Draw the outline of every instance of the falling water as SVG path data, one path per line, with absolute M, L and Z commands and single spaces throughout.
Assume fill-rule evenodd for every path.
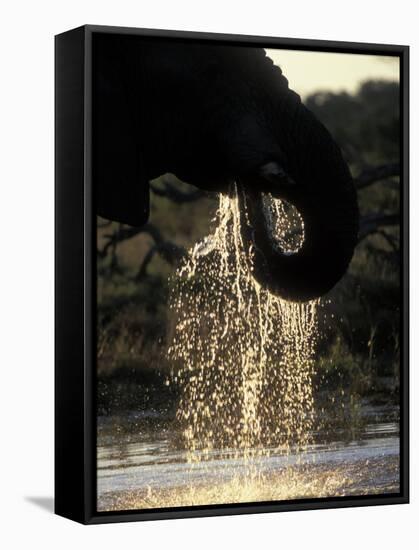
M 291 449 L 305 449 L 309 443 L 313 419 L 313 362 L 317 333 L 317 301 L 302 304 L 285 301 L 262 288 L 252 276 L 248 260 L 253 252 L 245 249 L 240 230 L 240 211 L 236 192 L 229 195 L 220 195 L 214 233 L 195 245 L 176 274 L 171 304 L 174 315 L 171 342 L 168 353 L 174 367 L 173 381 L 181 386 L 181 396 L 177 412 L 190 462 L 202 462 L 216 449 L 225 449 L 232 458 L 243 457 L 254 476 L 256 459 L 274 452 L 289 453 Z M 264 200 L 266 218 L 277 245 L 283 252 L 290 253 L 298 250 L 304 238 L 301 222 L 294 210 L 294 220 L 286 211 L 287 205 L 267 195 Z
M 168 355 L 173 366 L 172 383 L 179 386 L 181 394 L 176 416 L 181 429 L 181 449 L 174 452 L 175 459 L 157 456 L 150 467 L 151 451 L 135 450 L 135 456 L 147 465 L 135 468 L 134 455 L 128 455 L 127 467 L 120 479 L 125 489 L 118 491 L 102 491 L 99 510 L 125 510 L 229 503 L 273 501 L 398 491 L 398 456 L 354 459 L 352 450 L 348 459 L 340 462 L 317 461 L 310 437 L 314 427 L 313 379 L 314 359 L 318 334 L 317 315 L 318 301 L 300 304 L 285 301 L 271 294 L 257 283 L 251 273 L 252 250 L 246 250 L 240 234 L 240 217 L 247 214 L 240 211 L 236 191 L 229 196 L 220 195 L 214 233 L 194 246 L 174 276 L 171 297 L 171 317 Z M 264 199 L 266 221 L 275 239 L 275 245 L 284 253 L 293 253 L 300 248 L 304 239 L 304 228 L 298 214 L 287 205 L 267 195 Z M 102 481 L 105 485 L 111 473 L 104 471 Z M 370 472 L 379 472 L 376 479 Z

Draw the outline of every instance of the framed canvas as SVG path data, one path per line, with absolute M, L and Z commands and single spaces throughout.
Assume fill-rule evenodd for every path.
M 408 502 L 408 46 L 403 46 L 85 26 L 56 36 L 56 412 L 55 513 L 83 523 L 93 523 L 404 503 Z

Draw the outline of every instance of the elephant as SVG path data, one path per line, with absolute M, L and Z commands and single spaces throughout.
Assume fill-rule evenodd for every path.
M 248 214 L 241 224 L 241 234 L 244 242 L 254 250 L 253 275 L 262 286 L 283 299 L 300 302 L 315 299 L 330 291 L 347 271 L 357 241 L 358 225 L 358 210 L 356 193 L 349 169 L 338 146 L 327 130 L 303 104 L 299 95 L 290 89 L 286 78 L 261 47 L 210 41 L 187 41 L 180 38 L 152 38 L 124 35 L 97 34 L 94 38 L 92 63 L 93 75 L 92 111 L 93 115 L 93 178 L 98 215 L 134 226 L 141 226 L 147 221 L 149 206 L 149 181 L 166 173 L 173 173 L 181 180 L 207 192 L 226 193 L 236 181 L 240 208 Z M 304 223 L 304 242 L 296 254 L 285 253 L 275 246 L 263 207 L 263 197 L 266 192 L 286 201 L 298 210 Z

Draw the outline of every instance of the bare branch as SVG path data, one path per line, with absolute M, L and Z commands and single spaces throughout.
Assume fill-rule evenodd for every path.
M 382 230 L 377 230 L 377 234 L 381 235 L 387 242 L 390 246 L 394 252 L 398 253 L 399 251 L 398 240 L 393 237 L 394 236 L 389 235 L 386 231 Z
M 374 167 L 367 168 L 358 176 L 354 180 L 355 186 L 358 190 L 362 189 L 379 181 L 392 177 L 400 175 L 400 166 L 397 162 L 392 164 L 387 164 Z
M 168 242 L 161 242 L 161 243 L 153 245 L 148 251 L 143 260 L 138 271 L 138 272 L 134 278 L 134 280 L 138 281 L 147 274 L 147 268 L 156 253 L 158 254 L 166 261 L 171 265 L 178 261 L 185 254 L 185 250 L 172 243 Z
M 98 251 L 100 257 L 105 258 L 109 250 L 115 243 L 119 243 L 130 239 L 142 233 L 148 233 L 152 237 L 155 242 L 160 242 L 163 240 L 160 232 L 157 227 L 149 223 L 141 227 L 137 227 L 127 226 L 125 227 L 121 226 L 117 231 L 112 234 L 104 235 L 104 238 L 108 240 L 102 249 Z
M 383 214 L 375 213 L 364 216 L 360 221 L 360 228 L 359 233 L 358 242 L 360 242 L 368 236 L 379 231 L 383 226 L 387 226 L 398 225 L 400 221 L 400 217 L 399 214 Z
M 121 226 L 119 230 L 112 234 L 104 235 L 108 241 L 98 253 L 101 258 L 105 258 L 110 250 L 116 255 L 116 246 L 121 243 L 134 237 L 142 233 L 146 233 L 151 236 L 155 244 L 151 246 L 144 259 L 137 275 L 136 279 L 140 278 L 146 271 L 148 265 L 155 253 L 159 253 L 164 260 L 171 264 L 173 264 L 183 257 L 186 252 L 184 248 L 169 241 L 165 241 L 157 227 L 149 223 L 141 227 L 125 227 Z
M 163 182 L 163 188 L 159 187 L 152 183 L 150 183 L 150 188 L 156 195 L 168 198 L 169 199 L 176 203 L 183 203 L 192 202 L 197 200 L 205 196 L 205 192 L 201 190 L 195 190 L 187 193 L 183 192 L 167 181 L 165 179 Z

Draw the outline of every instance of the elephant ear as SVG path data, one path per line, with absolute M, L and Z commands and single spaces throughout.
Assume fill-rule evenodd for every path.
M 137 122 L 137 115 L 135 102 L 126 72 L 121 65 L 123 59 L 118 50 L 104 41 L 93 51 L 93 99 L 92 103 L 93 119 L 93 162 L 92 173 L 97 209 L 97 214 L 107 219 L 135 226 L 141 226 L 147 222 L 149 215 L 149 185 L 142 163 L 141 149 L 135 130 Z

